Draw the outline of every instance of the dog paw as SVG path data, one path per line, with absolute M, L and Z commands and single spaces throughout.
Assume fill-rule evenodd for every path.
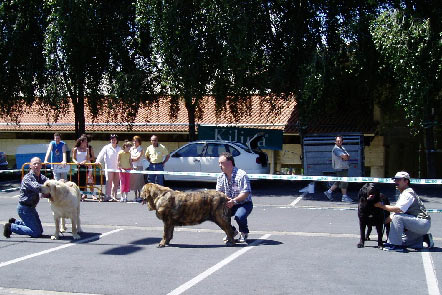
M 53 235 L 52 237 L 51 235 L 51 240 L 58 240 L 59 238 L 59 236 L 57 236 Z
M 73 235 L 73 239 L 76 240 L 80 239 L 81 238 L 80 235 L 76 234 L 77 235 Z
M 161 248 L 165 247 L 165 244 L 159 243 L 161 244 L 158 244 L 157 248 Z
M 61 227 L 60 232 L 66 232 L 67 230 L 67 228 L 62 228 Z
M 359 248 L 364 248 L 364 244 L 360 243 L 358 243 L 357 246 Z

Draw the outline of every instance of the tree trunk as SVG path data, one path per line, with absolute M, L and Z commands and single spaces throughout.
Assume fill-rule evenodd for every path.
M 188 115 L 189 129 L 189 136 L 188 140 L 191 141 L 197 140 L 196 139 L 196 135 L 195 116 L 195 107 L 194 105 L 191 97 L 185 97 L 185 106 L 187 110 Z

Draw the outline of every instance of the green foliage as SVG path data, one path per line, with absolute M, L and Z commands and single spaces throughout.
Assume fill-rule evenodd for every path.
M 40 90 L 39 85 L 43 84 L 44 80 L 44 64 L 43 47 L 44 31 L 46 27 L 46 20 L 47 12 L 41 1 L 32 0 L 14 1 L 0 1 L 0 106 L 1 116 L 11 119 L 15 121 L 21 112 L 24 104 L 31 105 L 34 101 L 35 94 Z
M 441 86 L 442 62 L 441 58 L 442 46 L 442 36 L 440 31 L 438 40 L 433 40 L 429 18 L 423 18 L 407 15 L 405 11 L 400 9 L 391 9 L 383 12 L 371 25 L 371 30 L 378 51 L 382 57 L 380 69 L 383 74 L 392 80 L 397 90 L 394 97 L 387 97 L 393 99 L 399 109 L 403 109 L 409 126 L 416 133 L 422 131 L 425 125 L 441 116 Z

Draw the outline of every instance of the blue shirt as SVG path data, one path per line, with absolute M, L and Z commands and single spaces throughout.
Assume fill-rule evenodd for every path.
M 39 201 L 39 194 L 41 190 L 41 186 L 48 178 L 42 174 L 38 177 L 34 174 L 32 170 L 24 176 L 21 184 L 20 191 L 19 202 L 20 204 L 32 207 L 36 207 Z
M 229 198 L 233 198 L 237 197 L 240 193 L 247 192 L 249 193 L 246 199 L 240 202 L 240 204 L 252 201 L 252 198 L 250 181 L 245 171 L 234 167 L 232 173 L 231 181 L 229 182 L 227 175 L 223 172 L 217 179 L 216 190 L 225 193 Z
M 56 144 L 56 141 L 51 141 L 52 148 L 51 153 L 51 163 L 59 163 L 63 161 L 63 146 L 66 144 L 62 141 L 60 141 L 59 144 Z

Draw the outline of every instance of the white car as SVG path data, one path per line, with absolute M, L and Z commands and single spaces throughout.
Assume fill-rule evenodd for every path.
M 168 161 L 165 165 L 164 170 L 171 172 L 192 172 L 219 173 L 221 172 L 218 161 L 219 155 L 223 152 L 229 152 L 233 155 L 235 162 L 235 166 L 246 171 L 247 174 L 269 174 L 269 167 L 267 154 L 261 151 L 257 143 L 261 137 L 255 137 L 248 142 L 247 146 L 242 143 L 218 140 L 202 140 L 191 142 L 172 152 Z M 165 175 L 165 180 L 188 181 L 193 181 L 216 182 L 216 177 L 188 175 Z

